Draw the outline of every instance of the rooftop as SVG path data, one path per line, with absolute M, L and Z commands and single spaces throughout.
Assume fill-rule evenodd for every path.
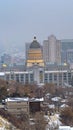
M 34 39 L 30 45 L 31 50 L 32 49 L 36 49 L 40 48 L 40 44 L 36 39 L 36 37 L 34 37 Z
M 32 102 L 38 102 L 39 101 L 40 102 L 45 100 L 42 98 L 34 98 L 22 97 L 24 98 L 16 97 L 14 98 L 10 97 L 12 98 L 7 98 L 6 97 L 5 102 L 18 102 L 22 101 L 27 102 L 27 101 Z

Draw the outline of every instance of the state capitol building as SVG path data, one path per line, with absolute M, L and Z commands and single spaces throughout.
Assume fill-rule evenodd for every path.
M 72 82 L 73 70 L 70 69 L 69 65 L 63 65 L 59 64 L 61 61 L 60 52 L 59 54 L 60 50 L 60 46 L 57 41 L 58 48 L 56 48 L 56 45 L 54 46 L 57 51 L 56 50 L 54 54 L 54 48 L 50 48 L 49 52 L 49 59 L 46 58 L 48 57 L 44 54 L 48 53 L 47 50 L 44 49 L 46 47 L 43 48 L 39 42 L 37 40 L 35 36 L 33 40 L 29 45 L 29 47 L 26 47 L 29 49 L 26 49 L 26 60 L 24 68 L 21 72 L 21 70 L 15 71 L 14 70 L 10 71 L 4 71 L 0 72 L 0 78 L 2 78 L 8 81 L 9 80 L 14 80 L 21 83 L 26 84 L 26 83 L 33 84 L 38 84 L 36 85 L 41 86 L 47 83 L 53 83 L 57 85 L 58 86 L 71 85 Z M 54 58 L 54 63 L 49 62 L 52 61 L 51 56 L 52 55 L 53 60 Z M 52 39 L 55 39 L 53 38 L 55 37 L 51 36 Z M 43 45 L 47 45 L 48 44 L 43 43 L 45 44 Z M 48 60 L 47 64 L 46 61 L 46 60 Z M 53 47 L 53 44 L 52 45 Z

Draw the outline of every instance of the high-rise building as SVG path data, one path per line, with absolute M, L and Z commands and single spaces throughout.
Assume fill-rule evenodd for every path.
M 30 45 L 30 43 L 25 43 L 25 56 L 26 60 L 28 56 L 28 52 Z
M 43 55 L 45 63 L 59 63 L 57 64 L 61 63 L 61 53 L 60 40 L 57 40 L 55 36 L 54 35 L 50 35 L 52 36 L 49 36 L 47 40 L 44 40 L 43 45 Z
M 66 55 L 67 63 L 71 63 L 69 64 L 73 63 L 73 49 L 68 49 L 66 53 Z
M 8 54 L 4 53 L 1 57 L 1 64 L 7 64 L 9 66 L 11 62 L 12 57 Z
M 44 40 L 43 45 L 43 57 L 45 64 L 47 62 L 48 64 L 49 60 L 49 45 L 48 40 Z
M 68 55 L 67 57 L 68 53 L 68 49 L 70 51 L 72 48 L 73 50 L 73 39 L 62 39 L 61 42 L 61 59 L 62 63 L 67 62 L 68 62 Z

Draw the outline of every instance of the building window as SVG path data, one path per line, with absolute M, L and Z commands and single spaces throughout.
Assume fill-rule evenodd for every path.
M 9 74 L 6 75 L 6 80 L 11 80 L 9 78 Z
M 63 73 L 63 80 L 65 80 L 66 82 L 67 78 L 67 73 Z
M 30 82 L 33 82 L 34 81 L 34 77 L 33 74 L 30 74 Z
M 21 110 L 21 108 L 17 108 L 17 110 Z
M 21 74 L 20 77 L 21 82 L 24 82 L 24 74 Z
M 71 73 L 69 71 L 68 76 L 68 82 L 71 86 L 72 80 Z
M 52 73 L 49 73 L 49 81 L 52 82 Z
M 54 81 L 57 81 L 57 74 L 54 73 Z
M 59 73 L 59 80 L 62 80 L 62 73 Z
M 40 71 L 39 74 L 40 79 L 40 83 L 44 82 L 43 81 L 43 71 Z
M 19 74 L 16 74 L 16 81 L 19 82 Z
M 11 74 L 11 80 L 14 80 L 14 76 L 15 75 Z
M 29 81 L 29 75 L 27 74 L 25 74 L 25 82 L 28 83 Z
M 44 78 L 44 82 L 47 83 L 48 83 L 48 75 L 49 74 L 45 73 Z

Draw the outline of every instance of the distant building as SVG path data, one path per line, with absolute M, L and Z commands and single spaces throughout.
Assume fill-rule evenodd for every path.
M 71 63 L 69 64 L 73 63 L 73 49 L 69 49 L 66 51 L 66 55 L 67 63 Z
M 31 43 L 29 48 L 28 51 L 28 55 L 26 61 L 26 65 L 27 67 L 31 67 L 35 65 L 44 67 L 43 53 L 42 50 L 41 46 L 37 41 L 35 36 L 34 39 L 32 43 Z
M 30 43 L 25 43 L 25 57 L 27 61 L 28 56 L 29 46 L 30 48 Z
M 61 59 L 62 63 L 67 62 L 68 62 L 67 51 L 71 49 L 73 49 L 73 39 L 65 39 L 61 40 Z
M 9 66 L 11 63 L 12 58 L 8 53 L 7 55 L 6 53 L 2 55 L 1 58 L 1 64 L 5 64 Z
M 5 99 L 5 110 L 6 110 L 12 114 L 17 115 L 15 116 L 20 116 L 22 114 L 27 114 L 28 116 L 29 113 L 38 112 L 36 111 L 41 111 L 41 104 L 43 103 L 44 99 L 43 98 L 37 99 L 39 98 L 30 98 L 26 97 L 24 98 L 9 98 Z
M 41 86 L 47 83 L 52 83 L 58 86 L 64 86 L 66 84 L 70 85 L 72 84 L 73 70 L 67 69 L 68 68 L 64 69 L 66 68 L 63 69 L 58 67 L 56 70 L 47 70 L 46 68 L 46 70 L 43 68 L 35 68 L 32 70 L 18 71 L 12 71 L 0 72 L 0 78 L 4 79 L 8 81 L 10 80 L 14 80 L 21 83 L 26 84 L 26 83 L 33 84 L 38 84 L 36 85 Z
M 8 81 L 10 80 L 14 80 L 21 83 L 26 84 L 26 83 L 33 84 L 38 84 L 36 85 L 41 86 L 47 83 L 52 83 L 58 86 L 65 86 L 63 85 L 67 84 L 71 85 L 73 74 L 73 70 L 71 69 L 70 68 L 69 64 L 65 63 L 61 64 L 60 61 L 61 63 L 61 57 L 60 52 L 61 50 L 60 45 L 60 41 L 55 38 L 57 37 L 54 37 L 53 35 L 48 38 L 43 45 L 43 50 L 40 44 L 36 39 L 36 37 L 34 37 L 33 41 L 29 44 L 31 45 L 27 45 L 28 47 L 26 48 L 28 48 L 26 52 L 27 52 L 26 57 L 26 65 L 24 65 L 12 66 L 14 67 L 9 69 L 9 70 L 4 67 L 3 71 L 2 69 L 0 73 L 0 77 Z M 44 59 L 43 57 L 44 55 Z
M 61 62 L 61 48 L 60 44 L 61 46 L 60 41 L 59 39 L 58 41 L 54 35 L 52 35 L 48 37 L 48 40 L 44 40 L 43 43 L 43 55 L 45 63 L 55 63 L 60 64 Z

